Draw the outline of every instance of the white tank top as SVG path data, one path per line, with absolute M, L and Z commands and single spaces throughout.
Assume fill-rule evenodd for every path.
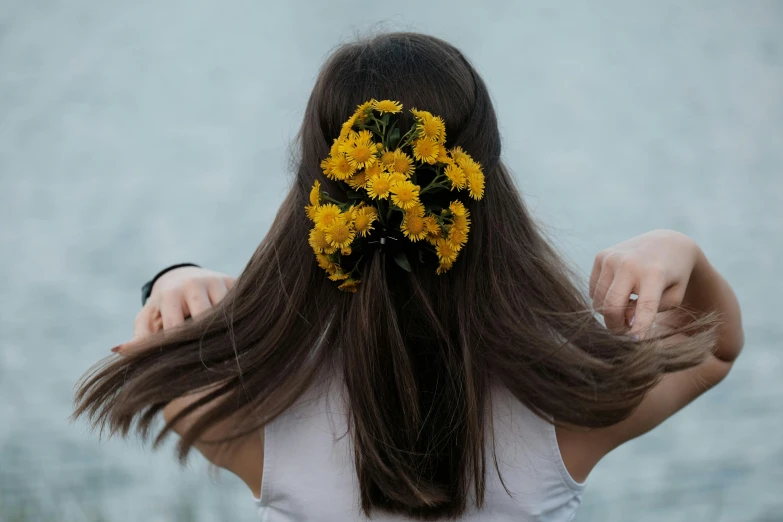
M 255 499 L 262 522 L 346 521 L 368 521 L 360 508 L 359 492 L 345 407 L 340 387 L 321 384 L 313 387 L 290 408 L 264 429 L 264 463 L 261 499 Z M 512 496 L 503 488 L 488 449 L 485 503 L 481 510 L 469 509 L 459 520 L 469 521 L 526 522 L 563 522 L 572 520 L 580 504 L 584 485 L 574 481 L 566 469 L 560 454 L 553 425 L 535 415 L 506 390 L 493 389 L 493 405 L 495 448 L 501 475 Z M 373 512 L 372 522 L 396 522 L 413 520 L 402 516 Z

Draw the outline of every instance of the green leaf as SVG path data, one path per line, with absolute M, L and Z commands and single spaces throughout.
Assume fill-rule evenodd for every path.
M 389 134 L 389 150 L 393 150 L 397 148 L 397 144 L 399 143 L 400 139 L 400 130 L 396 127 L 391 130 Z
M 408 272 L 412 270 L 407 257 L 404 252 L 400 252 L 395 255 L 395 262 L 404 270 Z
M 387 126 L 389 122 L 390 118 L 390 114 L 388 113 L 386 113 L 382 118 L 382 119 L 384 126 Z

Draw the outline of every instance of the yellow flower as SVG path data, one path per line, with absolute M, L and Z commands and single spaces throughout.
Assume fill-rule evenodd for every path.
M 383 172 L 369 179 L 367 185 L 367 194 L 373 199 L 385 199 L 389 197 L 391 186 L 390 174 Z
M 329 271 L 334 269 L 334 264 L 328 256 L 320 253 L 316 255 L 317 262 L 320 268 L 324 270 Z
M 325 232 L 322 229 L 314 228 L 310 230 L 309 243 L 316 254 L 334 253 L 335 249 L 330 244 L 326 238 Z
M 436 246 L 436 253 L 441 263 L 445 262 L 452 263 L 457 260 L 458 252 L 446 239 L 441 238 L 437 241 Z
M 445 122 L 438 116 L 434 116 L 430 113 L 426 111 L 417 111 L 414 114 L 418 120 L 416 128 L 420 138 L 427 138 L 442 142 L 445 141 Z
M 453 215 L 458 216 L 468 216 L 468 211 L 464 204 L 458 200 L 450 202 L 449 209 Z
M 356 113 L 350 117 L 347 121 L 343 123 L 340 134 L 338 140 L 341 142 L 349 136 L 352 131 L 353 126 L 357 123 L 358 117 Z
M 412 158 L 400 149 L 396 149 L 393 154 L 393 160 L 391 164 L 390 171 L 402 174 L 409 178 L 414 173 L 415 167 Z
M 456 251 L 460 251 L 463 246 L 467 243 L 468 236 L 468 232 L 463 228 L 453 224 L 448 226 L 448 233 L 447 240 L 452 248 Z
M 468 174 L 467 178 L 467 182 L 470 196 L 474 199 L 479 200 L 483 198 L 484 192 L 484 182 L 485 182 L 483 173 L 479 171 Z
M 348 179 L 347 182 L 353 189 L 358 190 L 366 187 L 368 177 L 367 174 L 367 169 L 358 172 Z
M 454 161 L 459 163 L 466 160 L 470 160 L 471 158 L 462 148 L 458 146 L 450 150 L 450 154 Z
M 416 141 L 413 150 L 414 156 L 417 160 L 431 164 L 435 163 L 439 153 L 440 146 L 436 140 L 429 138 L 423 138 Z
M 359 206 L 357 207 L 352 207 L 352 216 L 353 218 L 355 231 L 363 237 L 366 237 L 368 232 L 372 230 L 374 221 L 376 221 L 378 216 L 377 211 L 374 207 Z
M 466 176 L 463 170 L 458 166 L 454 164 L 448 164 L 444 170 L 444 173 L 451 182 L 452 186 L 452 190 L 457 189 L 464 189 L 466 181 Z
M 407 180 L 407 178 L 402 174 L 395 172 L 390 174 L 390 181 L 392 185 L 393 185 L 398 182 L 402 182 Z
M 424 221 L 426 232 L 427 233 L 426 238 L 430 243 L 435 244 L 442 235 L 442 230 L 436 219 L 433 215 L 428 215 L 424 217 Z
M 395 160 L 395 153 L 392 151 L 387 150 L 383 152 L 380 159 L 381 163 L 385 166 L 389 166 L 393 164 Z
M 424 239 L 427 234 L 425 222 L 423 217 L 417 213 L 406 213 L 402 223 L 400 229 L 407 238 L 414 242 Z
M 377 175 L 386 170 L 383 167 L 380 162 L 376 162 L 372 165 L 367 167 L 365 170 L 368 179 L 373 176 Z
M 373 105 L 374 109 L 382 113 L 399 113 L 402 109 L 402 104 L 396 101 L 388 100 L 384 100 L 380 101 L 375 101 Z
M 352 293 L 356 293 L 357 288 L 361 281 L 350 278 L 348 279 L 337 288 L 339 289 L 348 292 Z
M 352 250 L 350 246 L 346 247 L 343 247 L 341 250 L 341 255 L 345 256 L 349 256 L 352 254 Z
M 317 207 L 308 205 L 304 207 L 307 217 L 312 221 L 316 220 L 315 219 L 315 212 L 317 209 Z
M 359 133 L 352 135 L 342 148 L 352 167 L 356 169 L 364 168 L 375 163 L 376 157 L 377 146 L 372 140 L 372 133 L 368 130 L 364 130 Z
M 336 220 L 338 219 L 341 214 L 340 208 L 333 204 L 329 203 L 316 207 L 314 214 L 314 219 L 316 227 L 322 230 L 324 230 Z
M 421 203 L 419 200 L 416 204 L 405 210 L 406 214 L 415 214 L 419 216 L 424 217 L 426 212 L 425 208 Z
M 319 181 L 316 180 L 311 190 L 309 198 L 312 206 L 316 206 L 320 205 L 320 201 L 321 195 L 320 190 L 321 186 Z
M 444 261 L 446 260 L 441 260 L 436 272 L 437 275 L 440 275 L 446 272 L 452 267 L 453 263 L 454 262 Z
M 351 221 L 345 215 L 341 215 L 328 226 L 324 229 L 325 233 L 325 238 L 332 247 L 340 249 L 348 247 L 354 239 L 356 233 Z
M 374 106 L 375 100 L 372 100 L 365 102 L 358 106 L 354 114 L 355 122 L 362 123 L 368 118 L 370 109 Z
M 393 182 L 391 188 L 391 199 L 394 204 L 403 209 L 409 209 L 419 204 L 419 195 L 420 187 L 409 180 Z
M 324 170 L 325 175 L 331 179 L 335 180 L 344 181 L 346 180 L 355 173 L 356 169 L 351 163 L 345 154 L 339 154 L 330 158 L 329 165 L 329 170 Z
M 342 268 L 338 265 L 334 263 L 332 269 L 328 270 L 329 276 L 328 278 L 332 281 L 338 281 L 347 279 L 351 276 L 344 272 Z
M 468 216 L 453 215 L 452 220 L 452 225 L 466 232 L 470 231 L 470 224 L 471 222 Z
M 448 165 L 454 164 L 454 160 L 450 157 L 447 151 L 443 145 L 439 149 L 439 153 L 436 162 Z
M 333 156 L 331 155 L 321 161 L 320 166 L 323 172 L 328 178 L 332 179 L 332 164 Z
M 342 143 L 340 139 L 335 139 L 330 149 L 330 155 L 333 156 L 337 155 L 339 153 L 340 147 Z

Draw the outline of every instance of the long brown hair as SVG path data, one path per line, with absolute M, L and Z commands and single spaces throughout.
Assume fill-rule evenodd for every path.
M 535 226 L 501 158 L 501 143 L 495 114 L 486 85 L 460 51 L 442 40 L 420 34 L 392 33 L 341 46 L 324 65 L 309 100 L 299 137 L 300 153 L 295 180 L 270 229 L 227 297 L 203 317 L 178 329 L 151 337 L 140 354 L 105 360 L 86 376 L 76 393 L 77 415 L 87 414 L 94 425 L 126 436 L 132 429 L 147 437 L 155 416 L 173 399 L 205 388 L 211 391 L 168 423 L 156 436 L 159 443 L 179 419 L 206 404 L 214 405 L 182 436 L 178 449 L 181 459 L 208 428 L 233 415 L 242 417 L 233 436 L 255 432 L 293 404 L 325 367 L 336 372 L 344 381 L 363 510 L 368 514 L 376 509 L 429 519 L 460 516 L 471 498 L 483 505 L 487 464 L 485 446 L 492 434 L 489 404 L 491 384 L 501 384 L 536 413 L 552 422 L 585 427 L 607 426 L 625 419 L 663 375 L 701 363 L 712 348 L 709 335 L 696 334 L 684 343 L 637 342 L 607 330 L 595 317 L 573 274 Z M 469 242 L 451 271 L 438 277 L 433 266 L 414 265 L 412 273 L 404 272 L 379 249 L 366 261 L 358 294 L 341 293 L 318 267 L 307 240 L 311 224 L 303 211 L 316 178 L 330 194 L 340 194 L 340 186 L 322 176 L 319 165 L 344 121 L 360 103 L 370 98 L 399 100 L 404 106 L 425 109 L 445 119 L 449 147 L 461 146 L 485 166 L 486 192 L 482 202 L 471 202 L 472 228 Z

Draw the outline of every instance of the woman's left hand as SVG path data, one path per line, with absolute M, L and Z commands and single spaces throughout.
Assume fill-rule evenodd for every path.
M 689 237 L 679 232 L 668 230 L 654 230 L 600 251 L 596 257 L 590 279 L 589 294 L 593 301 L 594 309 L 603 315 L 608 328 L 620 332 L 630 327 L 630 333 L 641 337 L 652 329 L 658 312 L 681 305 L 685 297 L 689 282 L 701 253 L 699 246 Z M 638 296 L 635 301 L 631 299 L 631 293 Z
M 112 351 L 122 354 L 132 353 L 135 343 L 158 331 L 172 328 L 182 325 L 187 317 L 198 317 L 222 300 L 234 283 L 235 278 L 218 272 L 198 267 L 187 266 L 175 269 L 166 273 L 156 281 L 149 298 L 135 319 L 133 340 L 115 347 Z

